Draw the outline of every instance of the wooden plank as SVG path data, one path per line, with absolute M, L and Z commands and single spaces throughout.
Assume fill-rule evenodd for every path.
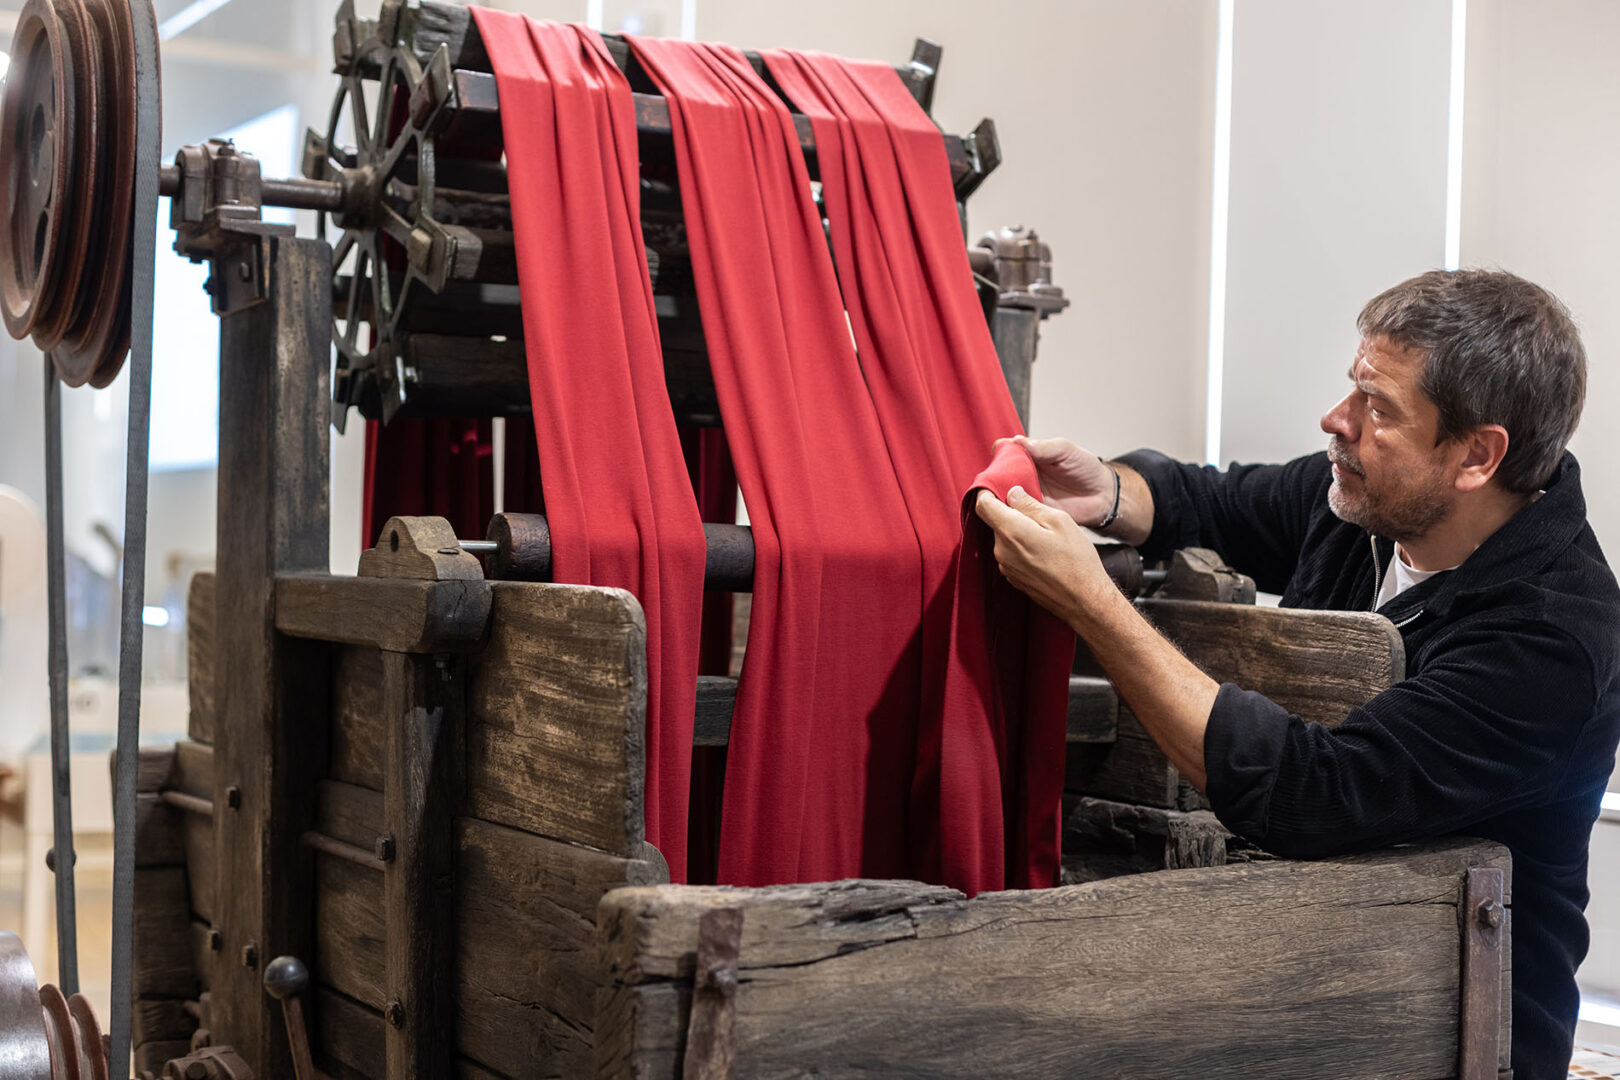
M 1306 720 L 1335 725 L 1354 708 L 1405 677 L 1405 651 L 1400 633 L 1385 617 L 1369 612 L 1312 611 L 1202 602 L 1140 600 L 1137 608 L 1210 677 L 1262 693 Z
M 534 836 L 498 825 L 464 818 L 458 822 L 460 854 L 456 873 L 460 916 L 457 1045 L 465 1057 L 508 1076 L 572 1078 L 590 1074 L 597 991 L 605 981 L 596 957 L 596 910 L 603 896 L 616 887 L 668 882 L 662 861 L 627 859 Z
M 219 497 L 216 607 L 228 615 L 216 625 L 215 817 L 216 886 L 223 957 L 212 988 L 215 1040 L 235 1047 L 258 1077 L 292 1074 L 277 1003 L 262 990 L 259 966 L 238 959 L 310 955 L 311 867 L 297 839 L 309 826 L 315 780 L 325 772 L 325 649 L 276 635 L 273 579 L 280 573 L 323 571 L 329 564 L 329 440 L 324 424 L 311 422 L 329 408 L 332 249 L 323 241 L 271 235 L 221 254 L 215 271 L 225 274 L 244 254 L 260 260 L 267 302 L 243 305 L 220 317 Z
M 175 747 L 171 745 L 141 747 L 137 759 L 137 793 L 155 793 L 170 785 L 175 759 Z M 109 753 L 109 780 L 116 772 L 117 751 Z
M 386 950 L 387 932 L 384 921 L 382 874 L 325 853 L 315 857 L 315 951 L 311 968 L 314 979 L 381 1013 L 388 1000 Z
M 680 1039 L 700 916 L 714 906 L 744 907 L 736 1018 L 737 1075 L 823 1074 L 856 1077 L 1026 1077 L 1122 1075 L 1274 1078 L 1310 1076 L 1440 1078 L 1454 1075 L 1459 982 L 1458 886 L 1469 865 L 1508 866 L 1507 852 L 1497 845 L 1455 840 L 1419 848 L 1314 863 L 1272 862 L 1137 875 L 1051 890 L 989 894 L 968 902 L 914 883 L 850 882 L 756 890 L 708 888 L 624 888 L 605 897 L 600 913 L 602 953 L 615 982 L 604 998 L 598 1034 L 600 1077 L 678 1076 Z
M 199 989 L 198 979 L 193 971 L 185 869 L 177 866 L 139 870 L 135 875 L 135 932 L 132 968 L 133 993 L 138 997 L 185 999 L 195 997 Z
M 164 998 L 136 998 L 132 1010 L 132 1028 L 136 1047 L 176 1041 L 188 1042 L 198 1023 L 187 1009 L 187 1004 L 195 1004 L 187 999 Z
M 380 793 L 363 787 L 331 781 L 321 781 L 317 790 L 316 830 L 369 852 L 375 851 L 376 840 L 385 832 L 384 798 Z
M 188 588 L 187 607 L 187 647 L 189 702 L 188 732 L 191 738 L 206 743 L 212 743 L 216 712 L 215 676 L 216 576 L 211 570 L 195 573 Z
M 154 1041 L 135 1047 L 133 1051 L 134 1067 L 138 1076 L 143 1072 L 149 1072 L 155 1075 L 160 1074 L 164 1065 L 171 1059 L 184 1056 L 189 1052 L 189 1039 Z
M 454 1025 L 456 1010 L 456 837 L 453 814 L 462 802 L 466 679 L 464 662 L 452 657 L 422 657 L 401 653 L 384 653 L 383 713 L 386 724 L 384 806 L 386 830 L 393 840 L 394 856 L 384 873 L 384 909 L 387 922 L 386 960 L 391 1016 L 385 1035 L 388 1076 L 447 1076 L 453 1063 L 453 1040 L 444 1036 Z M 397 518 L 389 528 L 401 527 Z
M 382 1080 L 386 1075 L 384 1040 L 385 1025 L 380 1013 L 329 987 L 317 985 L 312 990 L 311 1029 L 312 1052 L 317 1066 L 336 1076 L 358 1076 Z M 331 1068 L 335 1062 L 340 1069 Z
M 380 791 L 383 787 L 382 760 L 377 751 L 384 743 L 382 700 L 382 651 L 372 646 L 335 646 L 332 651 L 331 757 L 330 774 L 334 779 Z
M 206 923 L 193 917 L 189 922 L 187 939 L 191 968 L 198 978 L 201 989 L 205 993 L 212 982 L 212 973 L 221 954 L 213 949 L 212 928 Z
M 175 766 L 170 780 L 164 786 L 195 796 L 212 800 L 214 793 L 214 752 L 212 746 L 198 741 L 181 741 L 175 745 Z
M 276 629 L 286 635 L 332 642 L 374 646 L 391 651 L 421 653 L 469 651 L 478 647 L 487 627 L 490 608 L 489 583 L 479 580 L 425 581 L 306 573 L 278 575 L 275 587 Z
M 1115 740 L 1109 744 L 1070 744 L 1065 785 L 1067 789 L 1117 801 L 1172 809 L 1180 804 L 1181 774 L 1168 761 L 1126 704 L 1119 702 L 1117 713 Z
M 176 810 L 177 830 L 185 853 L 190 909 L 197 916 L 210 924 L 219 917 L 216 902 L 218 884 L 215 848 L 215 824 L 210 817 Z M 209 744 L 187 739 L 175 745 L 175 763 L 169 787 L 183 793 L 212 801 L 215 793 L 214 750 Z
M 1225 865 L 1228 860 L 1228 843 L 1241 843 L 1207 810 L 1188 812 L 1128 804 L 1082 796 L 1065 796 L 1062 841 L 1062 884 L 1076 884 L 1129 873 Z
M 1398 632 L 1386 618 L 1372 613 L 1310 611 L 1194 601 L 1138 600 L 1137 608 L 1211 678 L 1261 693 L 1306 719 L 1331 724 L 1404 677 L 1404 648 Z M 1198 809 L 1208 804 L 1171 765 L 1125 703 L 1119 703 L 1117 737 L 1112 746 L 1070 751 L 1067 788 L 1106 799 L 1165 808 Z
M 1115 690 L 1105 677 L 1071 675 L 1066 740 L 1071 744 L 1112 744 L 1116 739 L 1121 708 Z M 694 746 L 723 747 L 728 744 L 731 721 L 737 694 L 738 678 L 723 676 L 699 676 L 694 721 Z
M 644 729 L 646 688 L 645 625 L 640 607 L 629 593 L 617 590 L 537 583 L 492 582 L 493 607 L 488 645 L 472 660 L 467 760 L 467 805 L 472 816 L 567 842 L 581 843 L 626 857 L 635 855 L 643 838 Z
M 138 793 L 137 799 L 135 851 L 136 869 L 141 870 L 160 867 L 185 865 L 185 850 L 182 842 L 179 811 L 163 802 L 158 793 Z

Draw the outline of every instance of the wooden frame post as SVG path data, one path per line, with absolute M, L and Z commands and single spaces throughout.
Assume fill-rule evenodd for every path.
M 328 460 L 331 249 L 325 242 L 282 235 L 233 234 L 212 260 L 217 305 L 230 308 L 221 312 L 216 651 L 218 718 L 215 735 L 214 821 L 220 942 L 210 974 L 216 1042 L 234 1046 L 258 1076 L 291 1075 L 291 1061 L 279 1007 L 260 985 L 263 965 L 277 955 L 309 956 L 313 938 L 312 861 L 297 841 L 313 822 L 315 781 L 325 773 L 326 647 L 280 636 L 275 632 L 274 583 L 277 573 L 327 570 L 329 558 Z

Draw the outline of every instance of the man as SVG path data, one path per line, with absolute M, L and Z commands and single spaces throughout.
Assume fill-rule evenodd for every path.
M 1620 731 L 1620 591 L 1587 521 L 1578 465 L 1565 447 L 1579 420 L 1585 389 L 1585 353 L 1567 309 L 1543 289 L 1503 271 L 1427 272 L 1370 300 L 1357 321 L 1363 338 L 1350 369 L 1351 391 L 1320 419 L 1329 449 L 1279 466 L 1193 467 L 1144 450 L 1110 464 L 1062 439 L 1020 440 L 1039 465 L 1045 505 L 1014 488 L 1006 505 L 981 492 L 976 511 L 997 532 L 995 555 L 1007 579 L 1074 626 L 1168 758 L 1207 796 L 1225 826 L 1284 857 L 1321 857 L 1457 833 L 1500 841 L 1513 853 L 1513 1066 L 1518 1080 L 1565 1076 L 1579 1004 L 1574 973 L 1586 951 L 1587 850 Z M 1152 559 L 1184 546 L 1210 546 L 1289 607 L 1380 611 L 1398 626 L 1405 642 L 1408 677 L 1331 727 L 1303 722 L 1263 696 L 1207 678 L 1149 626 L 1110 583 L 1079 523 L 1138 546 Z

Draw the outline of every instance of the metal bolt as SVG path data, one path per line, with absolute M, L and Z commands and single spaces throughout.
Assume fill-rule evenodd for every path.
M 215 929 L 211 929 L 208 933 L 208 946 L 211 951 L 221 951 L 223 946 L 223 940 L 221 932 Z
M 226 793 L 226 801 L 228 806 L 232 809 L 240 809 L 242 802 L 242 793 L 240 788 L 235 785 L 227 786 Z
M 240 958 L 242 966 L 246 968 L 253 969 L 257 968 L 258 960 L 256 944 L 250 943 L 242 947 Z
M 53 873 L 57 870 L 55 848 L 47 849 L 45 859 L 45 863 L 48 869 Z M 76 866 L 77 855 L 76 851 L 72 851 L 72 863 Z
M 209 1073 L 207 1066 L 202 1061 L 193 1061 L 187 1064 L 184 1074 L 185 1080 L 207 1080 Z
M 1502 924 L 1505 914 L 1505 910 L 1502 904 L 1494 900 L 1487 900 L 1479 906 L 1477 917 L 1481 926 L 1493 929 L 1499 928 Z
M 376 858 L 385 863 L 393 860 L 395 853 L 394 839 L 390 836 L 378 836 L 374 845 L 374 853 Z
M 247 262 L 245 261 L 237 263 L 237 270 L 239 279 L 244 282 L 250 281 L 252 275 L 251 268 Z
M 384 1014 L 387 1021 L 390 1025 L 397 1029 L 402 1027 L 405 1019 L 405 1012 L 401 1003 L 397 999 L 389 1002 L 385 1007 Z

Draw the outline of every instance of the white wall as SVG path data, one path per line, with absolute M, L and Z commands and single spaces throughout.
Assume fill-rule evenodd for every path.
M 1316 419 L 1344 393 L 1346 375 L 1358 338 L 1353 319 L 1367 299 L 1400 280 L 1440 265 L 1443 259 L 1450 0 L 1366 0 L 1353 4 L 1301 3 L 1296 0 L 1237 0 L 1234 27 L 1230 224 L 1221 460 L 1279 461 L 1321 449 L 1325 442 Z
M 1108 453 L 1149 445 L 1193 457 L 1201 447 L 1210 153 L 1215 26 L 1214 4 L 1192 0 L 1144 4 L 1129 0 L 1027 0 L 995 6 L 910 0 L 876 4 L 854 0 L 782 5 L 744 0 L 698 0 L 697 37 L 752 48 L 788 46 L 904 62 L 917 36 L 935 39 L 944 49 L 933 114 L 947 131 L 966 133 L 987 115 L 997 123 L 1005 163 L 968 202 L 972 238 L 1006 223 L 1032 225 L 1052 247 L 1055 279 L 1074 304 L 1045 324 L 1033 382 L 1031 428 L 1037 434 L 1066 434 Z

